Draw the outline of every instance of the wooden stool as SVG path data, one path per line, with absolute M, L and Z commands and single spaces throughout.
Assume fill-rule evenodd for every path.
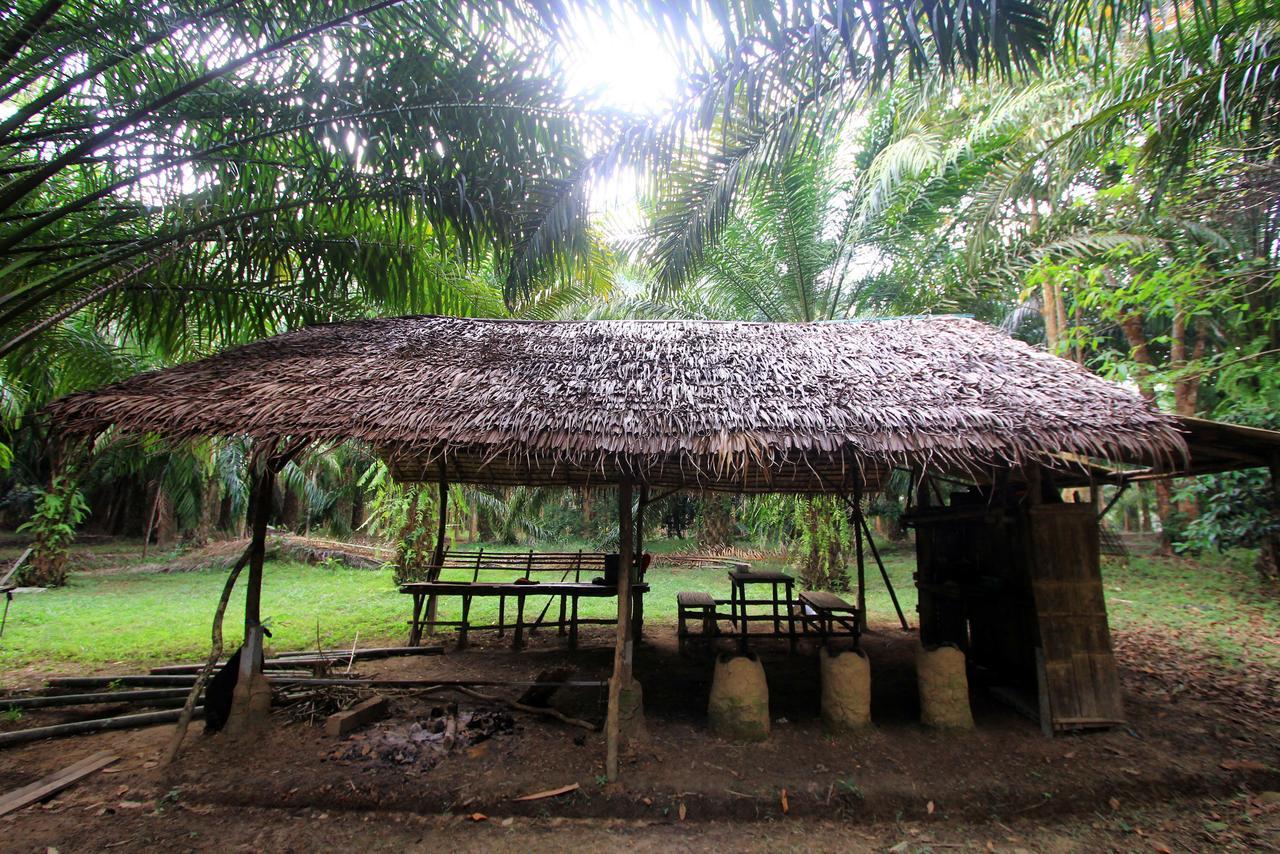
M 678 617 L 678 647 L 680 652 L 684 654 L 689 634 L 687 620 L 692 619 L 701 620 L 701 637 L 711 638 L 718 633 L 715 615 L 716 602 L 709 593 L 694 591 L 685 591 L 677 593 Z

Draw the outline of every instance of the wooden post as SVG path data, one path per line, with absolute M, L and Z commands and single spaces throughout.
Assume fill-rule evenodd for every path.
M 429 576 L 431 581 L 439 580 L 445 552 L 446 527 L 448 508 L 448 486 L 446 466 L 443 458 L 440 462 L 438 504 L 439 519 L 436 542 L 432 557 L 432 562 Z M 427 611 L 428 635 L 434 635 L 438 611 L 438 597 L 433 594 L 428 598 Z
M 240 654 L 240 666 L 225 730 L 229 736 L 236 738 L 252 738 L 269 717 L 271 697 L 270 686 L 262 672 L 264 630 L 261 621 L 260 607 L 266 532 L 272 504 L 276 474 L 282 462 L 277 465 L 265 448 L 261 453 L 255 455 L 251 467 L 257 469 L 249 508 L 251 537 L 248 553 L 249 573 L 246 590 L 244 643 Z
M 1028 465 L 1025 470 L 1025 475 L 1028 492 L 1028 506 L 1037 507 L 1043 503 L 1042 478 L 1042 473 L 1040 465 L 1034 463 Z
M 862 534 L 862 518 L 861 499 L 862 491 L 860 475 L 854 482 L 853 508 L 853 522 L 855 530 L 855 547 L 857 570 L 857 581 L 858 587 L 857 596 L 858 626 L 859 630 L 865 632 L 867 628 L 866 603 L 865 563 Z
M 644 535 L 645 513 L 649 499 L 649 487 L 647 483 L 642 483 L 639 488 L 635 526 L 635 532 L 634 550 L 636 554 L 642 554 L 644 545 Z
M 247 582 L 245 614 L 245 643 L 249 642 L 254 629 L 261 625 L 260 605 L 266 534 L 273 498 L 276 472 L 264 452 L 258 459 L 259 470 L 255 480 L 249 508 L 250 521 L 249 574 Z
M 636 532 L 633 552 L 639 560 L 643 560 L 645 514 L 650 498 L 650 491 L 648 483 L 642 483 L 640 487 L 635 526 Z M 643 636 L 643 614 L 644 604 L 642 595 L 637 597 L 633 603 L 634 612 L 631 616 L 634 627 L 634 641 L 639 643 Z M 636 567 L 637 579 L 641 568 L 642 564 Z
M 1280 535 L 1272 533 L 1263 538 L 1256 566 L 1257 571 L 1265 580 L 1272 581 L 1280 579 Z M 1272 522 L 1280 522 L 1280 453 L 1272 452 L 1268 457 L 1268 467 L 1271 493 L 1270 499 Z
M 619 519 L 619 560 L 617 592 L 617 618 L 615 651 L 613 673 L 609 684 L 606 726 L 606 779 L 611 782 L 617 781 L 621 730 L 620 701 L 623 688 L 631 684 L 633 646 L 631 628 L 631 578 L 633 558 L 632 485 L 630 477 L 624 477 L 618 487 Z

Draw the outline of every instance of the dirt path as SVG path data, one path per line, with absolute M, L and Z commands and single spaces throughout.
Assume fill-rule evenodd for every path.
M 819 726 L 816 660 L 776 650 L 763 655 L 771 688 L 773 732 L 768 744 L 750 746 L 721 742 L 705 730 L 710 660 L 677 656 L 671 629 L 657 626 L 638 653 L 650 739 L 625 758 L 622 786 L 604 785 L 602 736 L 519 713 L 445 755 L 418 749 L 412 735 L 456 708 L 497 718 L 500 710 L 462 696 L 401 694 L 393 697 L 393 718 L 344 740 L 327 739 L 317 727 L 280 718 L 269 737 L 247 746 L 194 734 L 178 769 L 164 777 L 156 767 L 169 727 L 69 739 L 0 750 L 0 775 L 12 789 L 101 749 L 116 751 L 122 760 L 46 804 L 0 819 L 0 850 L 202 848 L 258 850 L 413 849 L 503 850 L 536 846 L 587 850 L 938 850 L 945 847 L 1044 850 L 1261 850 L 1280 845 L 1280 806 L 1266 802 L 1280 786 L 1280 713 L 1268 692 L 1274 673 L 1217 674 L 1152 637 L 1119 641 L 1129 723 L 1110 732 L 1046 739 L 1032 723 L 975 690 L 975 732 L 939 735 L 919 727 L 910 636 L 883 626 L 863 641 L 873 666 L 873 731 L 852 739 L 831 739 Z M 605 678 L 611 658 L 608 632 L 600 630 L 576 656 L 545 635 L 526 653 L 513 654 L 495 637 L 464 653 L 361 663 L 362 674 L 381 677 L 530 679 L 551 667 L 570 666 L 575 679 Z M 557 696 L 556 705 L 570 715 L 599 719 L 602 694 L 580 689 Z M 564 796 L 522 804 L 512 797 L 574 783 L 580 788 Z M 62 719 L 50 712 L 23 725 Z

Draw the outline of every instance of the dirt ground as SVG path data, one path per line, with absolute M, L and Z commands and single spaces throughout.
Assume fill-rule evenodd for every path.
M 585 850 L 926 850 L 1280 850 L 1280 709 L 1274 672 L 1226 672 L 1211 659 L 1195 660 L 1150 636 L 1116 635 L 1129 722 L 1114 731 L 1045 738 L 1036 725 L 977 689 L 973 690 L 974 732 L 934 733 L 919 726 L 913 660 L 914 636 L 883 625 L 862 640 L 872 664 L 874 729 L 861 736 L 832 740 L 820 728 L 817 660 L 810 652 L 789 656 L 784 647 L 762 651 L 772 696 L 773 735 L 762 745 L 730 744 L 708 734 L 705 718 L 712 660 L 677 655 L 673 628 L 652 626 L 637 653 L 636 672 L 644 687 L 648 738 L 625 757 L 620 785 L 605 784 L 603 735 L 454 694 L 391 694 L 393 717 L 339 741 L 279 710 L 271 734 L 249 745 L 193 731 L 178 766 L 165 774 L 157 765 L 172 727 L 62 739 L 0 750 L 0 791 L 14 789 L 104 748 L 121 760 L 46 802 L 0 818 L 0 851 L 140 849 L 305 850 L 453 848 L 459 850 L 574 849 Z M 600 629 L 573 655 L 552 634 L 516 655 L 491 635 L 466 652 L 358 663 L 360 675 L 387 678 L 533 679 L 552 667 L 572 667 L 572 680 L 607 679 L 612 657 L 610 634 Z M 464 736 L 449 753 L 420 749 L 451 704 L 485 724 L 474 743 Z M 603 718 L 603 691 L 578 688 L 559 691 L 553 703 L 568 715 L 595 720 Z M 573 792 L 525 803 L 512 798 L 577 783 Z M 22 727 L 71 719 L 65 712 L 24 717 Z

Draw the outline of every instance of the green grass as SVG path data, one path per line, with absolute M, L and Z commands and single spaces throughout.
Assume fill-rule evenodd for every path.
M 69 662 L 92 665 L 192 659 L 208 652 L 210 622 L 225 576 L 223 569 L 177 573 L 131 572 L 74 575 L 66 588 L 16 597 L 0 645 L 0 671 L 30 666 L 52 669 Z M 1208 649 L 1234 663 L 1254 661 L 1280 667 L 1280 603 L 1268 596 L 1250 569 L 1251 555 L 1243 554 L 1200 562 L 1146 558 L 1103 568 L 1112 626 L 1124 629 L 1153 629 L 1191 648 Z M 276 649 L 314 648 L 318 621 L 322 643 L 327 646 L 349 644 L 359 630 L 361 643 L 403 642 L 411 600 L 396 592 L 390 572 L 272 561 L 265 568 L 262 613 L 270 618 Z M 646 620 L 673 624 L 676 592 L 699 589 L 726 598 L 729 586 L 722 570 L 656 566 L 647 575 L 652 589 L 646 598 Z M 884 558 L 910 623 L 915 624 L 914 557 L 910 550 L 890 550 Z M 874 563 L 868 563 L 868 609 L 871 622 L 893 623 L 896 616 Z M 234 642 L 243 609 L 243 583 L 229 607 L 225 625 L 229 644 Z M 615 607 L 610 600 L 582 600 L 581 614 L 607 617 Z M 496 617 L 497 600 L 475 600 L 471 614 L 479 622 Z M 443 619 L 458 615 L 457 600 L 442 601 Z M 536 615 L 545 600 L 530 599 L 530 608 Z M 656 541 L 653 550 L 672 550 L 672 544 Z M 758 568 L 785 568 L 766 562 L 755 562 Z
M 1280 600 L 1273 589 L 1266 588 L 1253 568 L 1256 552 L 1243 550 L 1222 555 L 1207 555 L 1200 559 L 1132 557 L 1127 566 L 1110 562 L 1103 565 L 1103 578 L 1110 622 L 1115 629 L 1158 631 L 1186 648 L 1217 654 L 1230 664 L 1255 663 L 1280 669 Z

